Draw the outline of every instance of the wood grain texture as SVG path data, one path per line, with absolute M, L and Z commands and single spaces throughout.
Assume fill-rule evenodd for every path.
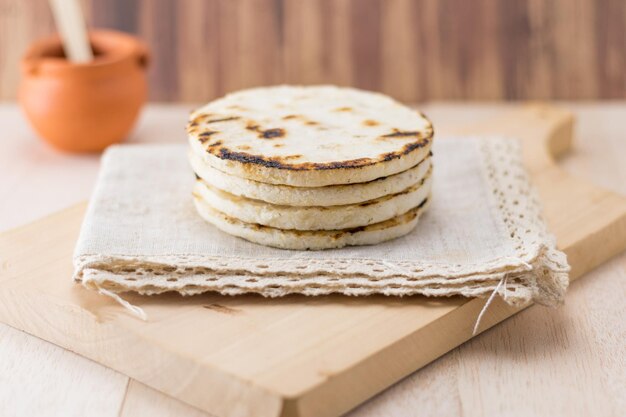
M 170 101 L 206 101 L 230 91 L 251 86 L 281 83 L 334 83 L 385 92 L 401 100 L 414 102 L 437 99 L 561 99 L 626 98 L 626 3 L 622 0 L 475 0 L 189 0 L 185 1 L 167 0 L 144 1 L 134 0 L 82 0 L 91 27 L 108 27 L 137 34 L 148 42 L 153 51 L 153 64 L 150 70 L 151 99 Z M 0 0 L 0 98 L 14 98 L 18 79 L 18 59 L 29 42 L 54 30 L 46 1 Z
M 69 257 L 83 208 L 79 206 L 29 226 L 6 233 L 0 241 L 3 269 L 0 279 L 0 316 L 9 323 L 88 356 L 186 401 L 221 415 L 336 415 L 375 393 L 412 369 L 422 366 L 469 337 L 473 321 L 484 301 L 455 299 L 435 300 L 414 297 L 398 300 L 385 297 L 352 298 L 340 297 L 321 297 L 314 299 L 291 297 L 270 301 L 252 297 L 197 296 L 181 302 L 178 296 L 146 298 L 128 295 L 129 300 L 142 305 L 152 319 L 146 324 L 128 317 L 118 306 L 92 292 L 64 285 L 71 268 Z M 462 131 L 481 132 L 493 130 L 517 135 L 524 140 L 526 161 L 540 190 L 563 188 L 567 194 L 544 193 L 547 219 L 573 264 L 573 279 L 624 247 L 626 231 L 626 204 L 623 199 L 568 179 L 549 159 L 542 139 L 547 138 L 552 149 L 563 149 L 570 143 L 571 119 L 567 113 L 546 107 L 532 107 Z M 513 314 L 516 310 L 496 301 L 482 323 L 488 327 Z M 240 313 L 224 315 L 222 309 L 205 308 L 216 303 Z M 471 368 L 461 375 L 470 387 L 475 370 Z M 56 320 L 41 320 L 43 309 Z M 603 391 L 599 389 L 582 398 L 589 400 Z M 481 404 L 465 400 L 474 410 Z M 34 250 L 38 255 L 34 263 L 29 256 Z M 574 206 L 571 196 L 583 201 Z
M 51 349 L 47 342 L 2 326 L 0 332 L 0 416 L 81 416 L 108 417 L 117 414 L 126 392 L 127 377 L 63 349 Z M 41 360 L 44 351 L 46 359 Z M 59 380 L 64 382 L 57 384 Z
M 567 417 L 597 415 L 595 406 L 606 416 L 621 416 L 626 406 L 623 394 L 626 390 L 625 303 L 626 254 L 622 254 L 572 285 L 564 306 L 557 310 L 534 306 L 475 338 L 419 371 L 352 412 L 354 417 L 456 415 L 472 416 L 503 415 L 512 416 L 547 415 Z M 0 415 L 44 415 L 52 417 L 85 414 L 72 411 L 89 409 L 93 415 L 111 416 L 150 415 L 156 417 L 208 415 L 165 395 L 117 373 L 49 343 L 0 324 Z M 0 123 L 6 130 L 0 153 L 0 214 L 0 231 L 16 226 L 88 197 L 95 178 L 98 162 L 96 157 L 68 156 L 51 151 L 36 139 L 14 105 L 1 105 Z M 560 163 L 570 174 L 626 195 L 626 143 L 622 135 L 626 127 L 626 103 L 604 104 L 562 104 L 576 113 L 578 122 L 574 151 L 564 156 Z M 135 142 L 175 142 L 189 110 L 188 106 L 152 106 L 147 109 L 130 141 Z M 422 107 L 436 125 L 478 122 L 507 112 L 511 105 L 434 104 Z M 125 399 L 112 394 L 108 400 L 114 407 L 103 407 L 100 414 L 90 408 L 96 399 L 76 387 L 76 380 L 87 386 L 115 385 L 120 393 L 128 388 Z M 60 394 L 51 399 L 46 392 Z M 589 392 L 598 394 L 590 400 Z M 1 270 L 9 265 L 0 262 Z

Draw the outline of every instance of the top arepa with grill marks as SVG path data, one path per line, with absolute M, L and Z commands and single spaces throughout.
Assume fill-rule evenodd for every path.
M 425 116 L 381 94 L 331 86 L 313 86 L 307 87 L 279 86 L 245 90 L 228 95 L 194 111 L 187 126 L 188 137 L 193 152 L 207 164 L 228 174 L 270 184 L 283 184 L 301 187 L 314 187 L 365 182 L 404 171 L 414 166 L 429 155 L 433 134 L 432 124 Z

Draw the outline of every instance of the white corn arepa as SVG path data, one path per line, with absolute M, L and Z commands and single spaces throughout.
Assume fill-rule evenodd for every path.
M 413 230 L 417 224 L 419 218 L 430 203 L 429 197 L 419 206 L 404 214 L 385 221 L 361 227 L 338 230 L 324 230 L 308 231 L 279 229 L 252 223 L 246 223 L 225 214 L 211 207 L 204 201 L 194 195 L 194 202 L 199 213 L 203 218 L 224 232 L 258 244 L 284 249 L 301 250 L 318 250 L 338 248 L 349 246 L 377 244 L 400 237 L 407 234 Z
M 187 127 L 188 137 L 192 151 L 208 165 L 225 173 L 259 182 L 304 187 L 319 187 L 338 184 L 362 183 L 396 174 L 414 167 L 429 155 L 433 130 L 432 125 L 426 117 L 384 95 L 347 88 L 328 86 L 296 87 L 292 85 L 245 90 L 225 96 L 193 112 Z
M 210 186 L 237 196 L 262 201 L 273 204 L 304 207 L 309 206 L 334 206 L 361 203 L 379 198 L 386 195 L 398 193 L 421 181 L 429 171 L 431 166 L 431 158 L 429 157 L 423 160 L 415 166 L 403 172 L 391 176 L 383 177 L 364 183 L 340 185 L 332 185 L 321 187 L 297 187 L 286 185 L 269 184 L 227 174 L 204 163 L 201 158 L 191 152 L 188 157 L 195 174 Z
M 297 206 L 277 205 L 234 195 L 210 186 L 201 180 L 197 180 L 194 189 L 194 195 L 215 209 L 232 217 L 247 223 L 254 223 L 281 229 L 308 230 L 334 230 L 352 228 L 381 222 L 403 214 L 421 204 L 430 194 L 432 179 L 429 172 L 427 176 L 417 183 L 398 193 L 388 195 L 364 202 L 355 204 L 328 206 L 311 206 L 307 207 Z

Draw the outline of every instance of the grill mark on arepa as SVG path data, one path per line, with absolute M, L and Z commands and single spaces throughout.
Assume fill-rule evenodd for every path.
M 199 137 L 198 139 L 201 144 L 203 144 L 210 140 L 210 136 L 218 132 L 214 131 L 204 131 L 198 135 Z
M 415 142 L 406 144 L 400 151 L 387 153 L 381 155 L 382 159 L 381 160 L 385 162 L 394 159 L 398 158 L 409 153 L 414 150 L 427 146 L 430 142 L 430 137 L 428 138 L 421 138 L 419 142 Z
M 316 126 L 320 124 L 319 122 L 312 120 L 309 119 L 302 115 L 294 114 L 290 114 L 285 116 L 284 116 L 280 119 L 285 120 L 294 120 L 301 121 L 303 124 L 311 126 Z
M 256 164 L 271 168 L 300 171 L 298 170 L 304 170 L 350 168 L 361 166 L 365 164 L 371 164 L 377 162 L 368 158 L 362 158 L 349 161 L 345 161 L 325 163 L 312 163 L 308 162 L 295 165 L 284 163 L 290 157 L 268 157 L 241 152 L 235 152 L 223 147 L 218 150 L 219 156 L 223 159 L 247 163 Z M 213 153 L 211 148 L 207 151 Z
M 408 169 L 409 170 L 413 169 L 417 167 L 426 161 L 428 158 L 433 156 L 432 151 L 429 151 L 429 153 L 426 158 L 423 159 L 415 165 Z M 376 182 L 385 180 L 390 176 L 383 176 L 372 180 L 362 184 L 364 184 Z
M 278 137 L 282 137 L 285 136 L 285 130 L 281 128 L 273 128 L 275 129 L 270 129 L 262 131 L 261 136 L 266 139 L 270 139 Z
M 420 187 L 424 185 L 427 179 L 429 179 L 432 174 L 432 165 L 424 175 L 424 177 L 415 184 L 399 192 L 374 199 L 360 203 L 359 204 L 360 207 L 366 207 L 374 204 L 378 204 L 387 200 L 411 193 L 416 191 Z
M 429 146 L 434 132 L 431 124 L 419 131 L 403 130 L 394 127 L 391 132 L 376 138 L 381 141 L 395 142 L 395 138 L 411 142 L 394 151 L 350 160 L 327 162 L 304 162 L 298 163 L 294 160 L 303 157 L 299 155 L 287 155 L 277 156 L 257 155 L 252 152 L 240 152 L 253 150 L 255 146 L 241 145 L 229 146 L 227 141 L 219 140 L 209 145 L 209 141 L 215 133 L 220 133 L 218 140 L 221 139 L 221 129 L 207 130 L 204 124 L 240 120 L 241 125 L 247 130 L 257 133 L 259 138 L 271 140 L 281 138 L 286 138 L 287 132 L 284 128 L 261 128 L 261 123 L 241 115 L 234 116 L 204 111 L 191 119 L 187 127 L 190 137 L 194 137 L 202 144 L 206 152 L 222 159 L 245 163 L 243 168 L 254 169 L 253 164 L 276 169 L 297 171 L 359 168 L 383 163 L 400 158 L 417 149 Z M 284 112 L 281 120 L 297 121 L 305 125 L 315 126 L 316 130 L 328 130 L 328 127 L 301 114 Z M 378 120 L 363 118 L 361 123 L 366 126 L 381 126 Z M 331 109 L 335 112 L 355 112 L 354 108 L 346 106 Z M 288 145 L 279 140 L 271 145 L 275 148 L 283 148 Z M 232 105 L 227 108 L 234 110 L 244 110 L 241 106 Z M 417 112 L 421 117 L 426 118 L 421 112 Z M 433 156 L 431 151 L 428 156 Z
M 358 168 L 392 160 L 403 156 L 416 149 L 427 146 L 430 142 L 430 138 L 422 138 L 417 142 L 405 144 L 399 151 L 382 154 L 377 159 L 369 158 L 361 158 L 350 160 L 319 163 L 311 162 L 305 162 L 298 164 L 289 164 L 290 156 L 278 156 L 270 157 L 242 152 L 233 151 L 225 147 L 208 147 L 206 151 L 222 159 L 252 164 L 260 165 L 265 167 L 296 171 L 315 170 L 345 169 Z
M 240 119 L 240 117 L 236 116 L 221 117 L 213 120 L 208 120 L 212 117 L 212 113 L 202 113 L 197 115 L 192 119 L 189 122 L 187 126 L 187 132 L 190 134 L 196 134 L 201 124 L 210 124 L 214 123 L 232 121 Z M 209 134 L 217 133 L 218 132 L 213 132 Z M 205 132 L 203 132 L 199 134 L 201 135 Z M 210 132 L 212 131 L 205 131 Z
M 364 231 L 370 229 L 375 229 L 380 226 L 384 224 L 388 227 L 392 227 L 396 225 L 402 221 L 410 221 L 417 217 L 419 210 L 424 207 L 428 200 L 428 196 L 417 206 L 411 209 L 407 212 L 403 214 L 387 220 L 381 222 L 363 226 L 356 227 L 347 229 L 339 230 L 337 234 L 333 236 L 337 238 L 344 234 L 353 234 Z
M 276 138 L 283 137 L 287 134 L 284 128 L 279 128 L 261 129 L 259 125 L 250 122 L 246 125 L 246 129 L 257 133 L 261 139 L 271 139 Z
M 237 116 L 230 116 L 232 117 L 218 118 L 220 119 L 209 120 L 203 121 L 203 123 L 208 124 L 222 122 L 237 120 L 238 120 L 241 118 Z
M 335 230 L 325 230 L 317 231 L 290 229 L 288 231 L 298 236 L 315 235 L 313 234 L 328 232 L 331 239 L 337 239 L 346 234 L 353 234 L 369 230 L 378 230 L 396 226 L 399 224 L 409 222 L 416 218 L 421 210 L 429 200 L 427 196 L 419 205 L 411 209 L 407 212 L 401 215 L 381 222 L 368 225 L 345 229 Z M 247 228 L 259 231 L 273 231 L 277 229 L 270 226 L 266 226 L 258 223 L 247 223 L 231 217 L 221 212 L 223 220 L 231 224 L 242 224 Z M 201 200 L 201 197 L 192 191 L 194 197 Z
M 381 136 L 387 138 L 402 137 L 408 137 L 417 136 L 421 133 L 418 131 L 401 131 L 397 129 L 393 129 L 393 132 L 385 135 Z

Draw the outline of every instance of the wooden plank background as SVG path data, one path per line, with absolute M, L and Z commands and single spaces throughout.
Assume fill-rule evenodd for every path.
M 113 28 L 138 34 L 150 44 L 154 55 L 150 75 L 151 99 L 162 101 L 205 101 L 229 91 L 256 85 L 282 83 L 332 83 L 382 91 L 405 101 L 461 99 L 495 100 L 512 99 L 603 99 L 626 98 L 626 0 L 190 0 L 85 0 L 83 4 L 90 26 Z M 0 99 L 14 99 L 19 78 L 18 59 L 30 41 L 54 31 L 46 0 L 0 0 Z

